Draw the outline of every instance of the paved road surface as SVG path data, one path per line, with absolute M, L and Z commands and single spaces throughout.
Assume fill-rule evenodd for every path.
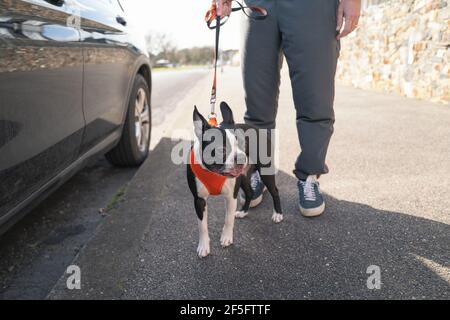
M 299 148 L 296 138 L 291 92 L 287 76 L 283 74 L 278 123 L 280 130 L 280 160 L 278 182 L 285 214 L 285 221 L 277 226 L 271 222 L 271 201 L 266 198 L 260 208 L 251 211 L 249 217 L 236 223 L 234 246 L 226 249 L 220 248 L 219 239 L 224 217 L 223 200 L 216 198 L 209 201 L 210 233 L 212 244 L 212 255 L 202 261 L 196 257 L 197 229 L 192 200 L 186 185 L 184 167 L 173 164 L 169 157 L 173 146 L 170 131 L 160 140 L 150 157 L 128 186 L 124 200 L 110 213 L 93 238 L 73 263 L 79 265 L 82 271 L 82 290 L 68 292 L 63 275 L 49 298 L 101 298 L 159 299 L 172 298 L 263 299 L 267 298 L 286 299 L 394 298 L 403 299 L 450 298 L 450 164 L 450 111 L 448 107 L 344 87 L 338 87 L 336 105 L 337 124 L 328 160 L 332 172 L 321 180 L 327 203 L 326 214 L 313 220 L 299 216 L 292 166 Z M 243 101 L 239 71 L 228 68 L 220 80 L 222 84 L 219 94 L 225 97 L 235 111 L 235 119 L 242 119 Z M 366 283 L 368 266 L 380 266 L 382 285 L 380 290 L 368 290 Z M 191 108 L 183 107 L 172 125 L 174 129 L 191 128 Z M 189 106 L 207 100 L 208 90 L 200 90 L 197 94 L 187 97 L 182 106 Z M 208 104 L 202 104 L 200 109 L 207 112 Z
M 107 207 L 119 190 L 130 181 L 136 172 L 136 169 L 115 168 L 102 158 L 98 161 L 95 161 L 76 175 L 4 235 L 0 239 L 0 299 L 40 299 L 45 297 L 69 264 L 82 247 L 92 238 L 103 218 L 98 209 Z M 163 123 L 166 115 L 174 109 L 178 101 L 202 78 L 208 73 L 204 70 L 157 72 L 153 75 L 153 121 L 154 131 L 157 132 Z
M 152 101 L 153 123 L 154 126 L 162 125 L 168 113 L 169 114 L 175 109 L 179 102 L 183 100 L 186 95 L 199 80 L 205 77 L 205 75 L 209 74 L 206 69 L 192 69 L 194 70 L 178 71 L 158 71 L 153 74 L 153 94 Z

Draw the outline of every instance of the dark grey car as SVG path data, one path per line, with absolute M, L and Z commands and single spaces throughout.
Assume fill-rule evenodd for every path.
M 151 93 L 151 70 L 143 39 L 134 35 L 129 29 L 125 14 L 118 0 L 0 0 L 0 233 L 8 228 L 32 206 L 42 199 L 83 166 L 92 157 L 103 154 L 114 164 L 124 166 L 136 166 L 141 164 L 148 155 L 151 127 L 150 99 Z

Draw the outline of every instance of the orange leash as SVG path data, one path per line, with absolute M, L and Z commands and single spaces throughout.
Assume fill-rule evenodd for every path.
M 211 98 L 210 100 L 211 110 L 208 123 L 213 127 L 217 127 L 218 125 L 217 116 L 215 112 L 217 92 L 217 67 L 219 56 L 219 48 L 220 30 L 221 26 L 225 24 L 229 17 L 228 16 L 221 18 L 217 13 L 218 6 L 220 5 L 220 1 L 216 0 L 216 3 L 212 5 L 210 10 L 208 10 L 205 16 L 205 20 L 209 29 L 215 29 L 216 31 L 215 49 L 214 66 L 214 71 L 213 84 L 211 92 Z M 268 14 L 265 8 L 255 6 L 247 7 L 243 5 L 238 0 L 232 0 L 239 5 L 236 7 L 232 8 L 232 12 L 241 11 L 250 18 L 256 20 L 262 20 L 266 18 Z M 251 11 L 247 14 L 246 10 Z M 217 22 L 213 25 L 214 21 Z

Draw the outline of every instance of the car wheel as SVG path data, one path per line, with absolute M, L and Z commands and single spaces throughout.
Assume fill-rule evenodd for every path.
M 125 121 L 121 138 L 117 146 L 106 154 L 106 158 L 113 164 L 119 166 L 140 166 L 148 156 L 151 133 L 151 121 L 150 92 L 149 87 L 144 77 L 138 74 L 136 77 L 128 105 L 127 115 Z

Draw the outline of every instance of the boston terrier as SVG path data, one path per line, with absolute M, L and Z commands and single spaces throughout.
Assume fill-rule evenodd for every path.
M 235 124 L 232 109 L 223 101 L 220 106 L 223 122 L 217 127 L 211 126 L 195 107 L 193 114 L 194 130 L 194 142 L 190 151 L 187 167 L 187 179 L 189 187 L 194 197 L 194 205 L 198 219 L 199 233 L 199 244 L 197 250 L 200 259 L 210 254 L 210 243 L 208 228 L 207 198 L 210 196 L 223 195 L 226 201 L 226 216 L 221 238 L 221 247 L 229 247 L 233 242 L 233 233 L 235 217 L 242 218 L 247 216 L 253 194 L 250 181 L 252 173 L 257 169 L 261 174 L 261 179 L 273 198 L 274 204 L 274 212 L 271 219 L 276 223 L 283 221 L 279 193 L 275 183 L 275 172 L 267 174 L 261 170 L 270 167 L 273 163 L 265 161 L 263 166 L 259 158 L 260 138 L 256 140 L 256 152 L 250 153 L 250 144 L 255 145 L 255 141 L 250 140 L 249 130 L 258 131 L 247 124 Z M 241 209 L 236 213 L 238 192 L 242 188 L 245 195 L 245 201 Z M 266 146 L 271 147 L 270 136 L 264 142 Z

